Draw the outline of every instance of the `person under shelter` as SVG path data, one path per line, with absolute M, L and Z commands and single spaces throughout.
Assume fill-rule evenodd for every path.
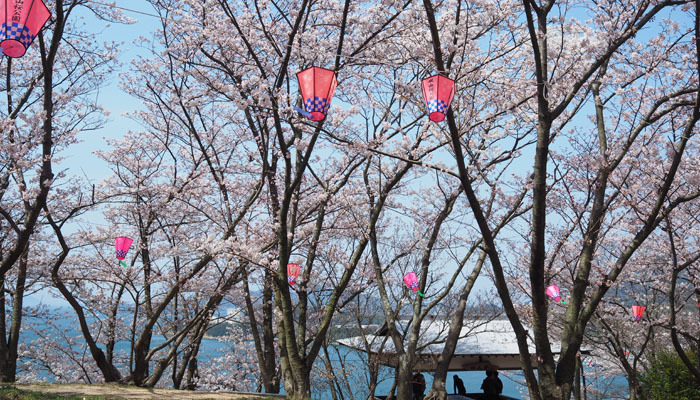
M 487 376 L 482 383 L 481 388 L 484 392 L 486 400 L 498 400 L 503 389 L 503 385 L 502 381 L 498 377 L 498 372 L 495 370 L 487 370 L 486 373 Z
M 411 382 L 413 391 L 413 400 L 423 400 L 424 392 L 426 388 L 426 382 L 424 377 L 422 373 L 417 372 L 417 373 L 413 375 Z
M 454 388 L 454 393 L 459 395 L 466 396 L 466 391 L 463 380 L 456 375 L 455 374 L 453 378 L 454 382 L 453 384 Z

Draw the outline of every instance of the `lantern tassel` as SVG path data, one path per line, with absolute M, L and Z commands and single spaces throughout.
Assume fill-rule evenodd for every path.
M 417 290 L 417 292 L 421 297 L 425 297 L 423 293 L 422 294 L 420 290 Z
M 310 113 L 299 107 L 295 106 L 294 109 L 296 111 L 303 115 L 309 119 L 313 118 L 312 117 L 311 113 Z
M 119 263 L 119 265 L 122 265 L 123 267 L 127 267 L 127 266 L 123 260 L 120 260 Z

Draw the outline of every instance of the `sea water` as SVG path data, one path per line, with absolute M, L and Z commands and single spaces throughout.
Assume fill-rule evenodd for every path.
M 366 399 L 369 392 L 366 354 L 340 345 L 328 347 L 331 367 L 336 375 L 342 377 L 340 387 L 335 389 L 343 391 L 344 398 Z M 602 395 L 588 395 L 589 399 L 601 399 L 624 398 L 626 394 L 626 381 L 623 375 L 606 380 L 598 379 L 594 370 L 589 370 L 587 383 Z M 504 387 L 502 394 L 518 399 L 528 399 L 527 392 L 522 371 L 501 371 L 499 375 Z M 232 350 L 227 343 L 215 338 L 204 338 L 201 344 L 198 359 L 200 367 Z M 327 369 L 323 364 L 321 358 L 326 356 L 322 351 L 317 358 L 318 372 L 312 376 L 312 397 L 319 399 L 333 399 L 327 376 Z M 471 371 L 467 372 L 450 372 L 447 377 L 446 386 L 448 393 L 453 393 L 453 376 L 457 375 L 463 380 L 467 393 L 481 392 L 480 386 L 486 376 L 484 371 Z M 388 395 L 393 385 L 394 370 L 388 367 L 381 367 L 375 395 Z M 115 351 L 124 361 L 128 362 L 130 343 L 127 339 L 116 342 Z M 65 322 L 53 328 L 66 329 L 65 336 L 80 335 L 77 324 Z M 24 330 L 21 339 L 27 343 L 38 337 L 29 330 Z M 171 387 L 170 373 L 165 373 L 161 379 L 159 386 Z M 150 346 L 155 347 L 166 339 L 159 335 L 154 335 Z M 38 374 L 40 379 L 49 382 L 55 381 L 55 378 L 46 372 Z M 431 387 L 433 379 L 432 373 L 424 373 L 427 390 Z M 125 365 L 117 365 L 122 373 L 127 373 Z M 78 339 L 77 343 L 82 347 L 84 342 Z M 244 390 L 253 390 L 256 388 L 240 388 Z M 236 364 L 229 367 L 235 369 Z M 93 362 L 90 358 L 86 362 Z

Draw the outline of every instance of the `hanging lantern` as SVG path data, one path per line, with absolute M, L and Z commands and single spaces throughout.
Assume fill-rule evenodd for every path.
M 294 263 L 290 263 L 287 265 L 288 283 L 291 285 L 295 284 L 301 268 L 300 265 Z
M 567 303 L 565 301 L 561 299 L 560 292 L 560 288 L 556 285 L 555 284 L 548 286 L 546 289 L 546 295 L 553 299 L 554 299 L 555 302 L 565 304 Z
M 403 278 L 404 282 L 413 292 L 417 292 L 422 298 L 425 295 L 421 293 L 418 286 L 418 282 L 417 275 L 413 272 L 408 272 Z
M 50 16 L 50 12 L 41 0 L 0 0 L 0 17 L 2 17 L 2 24 L 0 34 L 0 46 L 4 54 L 12 58 L 22 57 L 36 36 Z
M 120 264 L 126 267 L 126 264 L 121 260 L 124 260 L 131 245 L 133 241 L 131 238 L 125 237 L 118 237 L 115 239 L 116 257 L 120 260 Z
M 643 314 L 645 310 L 645 306 L 637 305 L 632 305 L 632 310 L 635 322 L 636 321 L 641 321 Z
M 305 110 L 295 108 L 312 121 L 321 121 L 325 119 L 328 110 L 330 106 L 331 100 L 337 85 L 337 81 L 335 72 L 330 70 L 318 67 L 311 67 L 303 71 L 297 73 L 297 77 L 304 105 Z
M 424 99 L 429 113 L 429 117 L 431 121 L 438 122 L 443 121 L 452 101 L 454 97 L 454 81 L 441 75 L 435 75 L 422 80 L 422 87 Z

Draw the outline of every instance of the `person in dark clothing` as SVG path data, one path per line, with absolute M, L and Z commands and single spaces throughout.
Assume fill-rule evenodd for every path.
M 413 395 L 413 400 L 423 400 L 424 392 L 426 388 L 426 382 L 424 377 L 422 373 L 417 373 L 413 375 L 411 383 L 412 383 Z
M 481 388 L 484 392 L 486 400 L 498 400 L 503 389 L 503 385 L 502 381 L 498 377 L 498 372 L 494 370 L 495 371 L 486 371 L 487 376 L 482 383 Z
M 456 375 L 454 375 L 454 393 L 459 395 L 466 396 L 466 390 L 464 384 L 464 382 Z

